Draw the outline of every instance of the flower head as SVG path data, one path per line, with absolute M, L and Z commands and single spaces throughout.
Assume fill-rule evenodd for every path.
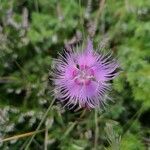
M 75 52 L 75 51 L 69 53 L 65 52 L 64 56 L 60 55 L 60 58 L 57 59 L 56 68 L 55 72 L 54 73 L 54 82 L 56 93 L 56 97 L 61 101 L 66 101 L 66 105 L 69 106 L 69 105 L 73 106 L 78 105 L 82 108 L 94 108 L 99 106 L 104 103 L 106 93 L 110 89 L 110 85 L 109 81 L 115 78 L 118 74 L 117 70 L 119 66 L 115 59 L 113 59 L 111 54 L 107 54 L 107 55 L 100 54 L 95 51 L 94 52 L 92 41 L 88 40 L 86 47 L 84 50 Z

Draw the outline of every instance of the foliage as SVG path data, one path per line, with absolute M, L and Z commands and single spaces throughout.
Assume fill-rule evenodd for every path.
M 144 150 L 150 147 L 149 139 L 150 133 L 149 127 L 150 101 L 150 96 L 149 92 L 150 86 L 150 29 L 150 5 L 149 1 L 133 0 L 134 1 L 124 0 L 107 0 L 103 6 L 102 0 L 74 1 L 64 0 L 60 1 L 56 0 L 25 0 L 21 1 L 13 0 L 10 1 L 0 0 L 0 99 L 0 140 L 16 135 L 30 132 L 36 130 L 53 98 L 51 91 L 53 85 L 48 79 L 51 74 L 52 63 L 54 58 L 57 58 L 57 53 L 62 51 L 64 45 L 69 44 L 82 39 L 84 43 L 91 30 L 95 31 L 94 42 L 95 45 L 99 44 L 104 45 L 105 52 L 110 49 L 119 60 L 122 68 L 122 72 L 118 78 L 113 82 L 113 89 L 110 94 L 115 103 L 109 102 L 109 105 L 104 109 L 99 110 L 97 115 L 95 115 L 95 110 L 87 111 L 82 117 L 82 111 L 70 111 L 64 108 L 55 101 L 50 110 L 40 129 L 44 129 L 44 132 L 36 134 L 29 149 L 43 149 L 44 146 L 50 149 L 75 150 L 92 149 L 109 149 L 134 150 Z M 24 149 L 28 142 L 29 137 L 24 137 L 4 142 L 0 142 L 0 149 L 9 149 L 16 150 L 20 148 Z

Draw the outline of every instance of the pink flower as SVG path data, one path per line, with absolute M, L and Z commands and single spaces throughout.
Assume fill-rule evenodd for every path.
M 112 55 L 108 54 L 106 55 L 98 54 L 98 53 L 94 51 L 92 41 L 88 40 L 86 48 L 84 50 L 76 52 L 74 51 L 69 53 L 65 52 L 64 56 L 60 55 L 60 56 L 57 60 L 56 65 L 56 69 L 54 72 L 54 82 L 56 94 L 56 98 L 61 101 L 65 101 L 66 102 L 66 106 L 74 106 L 79 105 L 79 107 L 84 108 L 93 108 L 98 107 L 102 104 L 104 103 L 107 91 L 110 90 L 110 85 L 109 81 L 113 79 L 118 75 L 118 71 L 117 70 L 119 66 L 115 59 L 112 58 Z

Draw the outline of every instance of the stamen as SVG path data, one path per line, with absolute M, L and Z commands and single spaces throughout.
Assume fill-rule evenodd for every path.
M 94 78 L 94 73 L 93 69 L 92 69 L 86 65 L 81 65 L 76 67 L 80 70 L 75 69 L 72 73 L 72 76 L 75 81 L 76 84 L 81 85 L 89 85 L 93 80 L 95 77 Z

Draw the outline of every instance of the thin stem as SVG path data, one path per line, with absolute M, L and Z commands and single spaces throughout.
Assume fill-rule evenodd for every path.
M 125 130 L 123 135 L 122 136 L 122 137 L 125 136 L 125 135 L 130 128 L 131 128 L 134 123 L 140 116 L 143 111 L 144 107 L 144 105 L 142 105 L 140 109 L 136 112 L 128 122 L 128 123 L 123 126 L 124 130 Z
M 54 98 L 49 106 L 42 119 L 35 131 L 38 131 L 42 125 L 44 121 L 48 114 L 48 113 L 50 110 L 55 100 L 55 98 Z M 26 144 L 25 150 L 29 150 L 28 149 L 33 140 L 36 135 L 37 134 L 33 134 L 30 140 L 27 145 Z
M 80 11 L 80 20 L 81 28 L 83 36 L 83 41 L 85 38 L 84 25 L 84 20 L 82 11 L 81 0 L 79 0 L 79 5 L 80 9 L 79 7 Z
M 36 11 L 39 12 L 39 5 L 38 2 L 39 4 L 38 0 L 34 0 L 34 3 Z
M 0 83 L 6 83 L 15 82 L 16 81 L 17 83 L 18 79 L 14 77 L 9 76 L 11 77 L 7 76 L 1 77 L 0 75 Z
M 96 108 L 95 110 L 95 134 L 94 145 L 94 149 L 97 150 L 98 136 L 98 131 L 99 133 L 98 126 L 98 122 L 97 117 L 98 119 L 98 113 Z
M 104 8 L 105 2 L 105 0 L 100 0 L 99 5 L 99 7 L 98 12 L 96 16 L 95 21 L 96 29 L 97 27 L 99 18 Z
M 3 142 L 4 142 L 17 139 L 22 138 L 36 134 L 40 133 L 46 130 L 44 129 L 42 129 L 42 130 L 30 132 L 22 134 L 16 135 L 11 137 L 5 138 L 1 140 L 0 139 L 0 143 Z
M 48 136 L 48 128 L 46 126 L 45 133 L 45 137 L 44 146 L 44 150 L 47 150 L 47 146 Z

